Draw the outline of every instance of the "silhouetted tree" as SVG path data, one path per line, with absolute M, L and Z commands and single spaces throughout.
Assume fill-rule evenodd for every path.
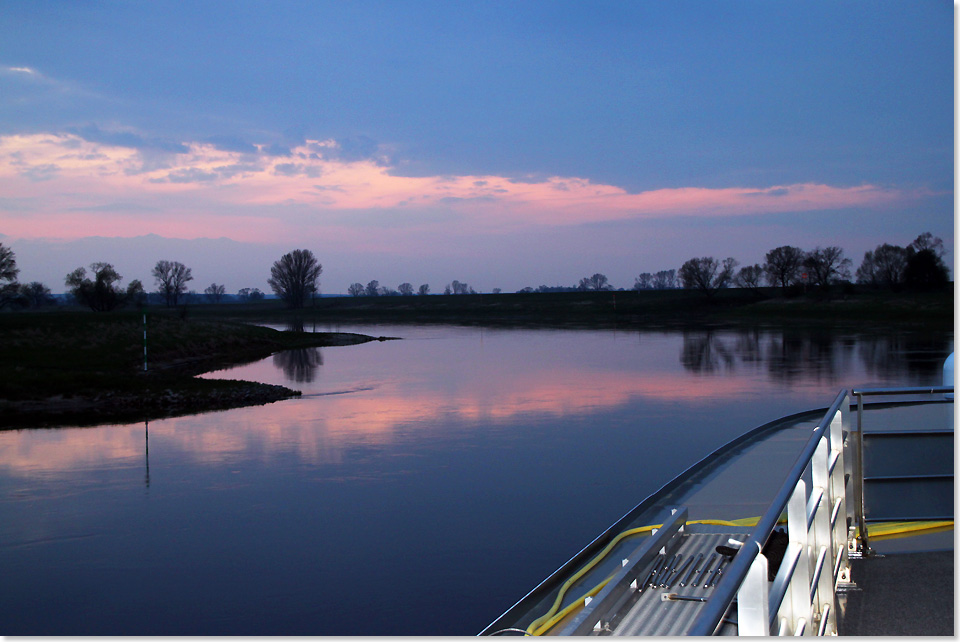
M 214 303 L 219 303 L 222 299 L 225 293 L 225 286 L 220 284 L 213 283 L 205 289 L 204 292 L 208 299 Z
M 418 294 L 422 296 L 424 295 L 428 295 L 430 291 L 429 285 L 427 284 L 423 284 L 419 287 L 418 292 Z
M 904 272 L 904 280 L 908 287 L 915 289 L 925 289 L 945 286 L 949 281 L 949 271 L 943 260 L 931 249 L 923 249 L 916 252 L 911 246 L 908 251 L 908 256 Z
M 167 306 L 172 307 L 177 305 L 180 297 L 187 289 L 186 283 L 193 280 L 190 268 L 177 261 L 159 260 L 151 272 L 158 286 L 158 292 L 164 296 Z
M 785 288 L 798 282 L 805 254 L 800 248 L 791 246 L 782 246 L 767 252 L 763 268 L 770 286 Z
M 136 305 L 141 305 L 145 303 L 147 299 L 146 293 L 140 280 L 135 279 L 127 286 L 125 294 L 126 303 Z
M 913 289 L 922 289 L 945 286 L 949 281 L 949 270 L 942 259 L 944 251 L 943 241 L 929 232 L 925 232 L 917 237 L 906 249 L 907 257 L 904 272 L 904 282 Z
M 734 281 L 737 286 L 745 289 L 758 290 L 764 273 L 763 268 L 758 264 L 754 264 L 756 265 L 743 267 L 737 274 Z
M 351 296 L 358 297 L 363 295 L 365 290 L 363 285 L 357 282 L 352 284 L 348 287 L 348 292 Z
M 606 276 L 600 273 L 595 273 L 594 275 L 581 279 L 578 285 L 578 289 L 584 291 L 594 290 L 595 291 L 599 291 L 613 289 L 608 283 L 608 280 Z
M 87 278 L 86 269 L 81 267 L 66 276 L 65 283 L 78 302 L 88 306 L 95 311 L 108 311 L 114 309 L 123 303 L 125 299 L 125 294 L 118 284 L 122 278 L 115 270 L 111 264 L 103 262 L 96 262 L 89 265 L 94 279 Z
M 678 273 L 683 287 L 687 289 L 697 289 L 710 296 L 717 290 L 728 286 L 732 281 L 737 261 L 731 257 L 725 259 L 722 264 L 712 257 L 692 258 L 682 265 Z
M 653 276 L 650 272 L 646 272 L 641 274 L 635 279 L 634 288 L 636 290 L 641 290 L 652 289 L 653 285 Z
M 414 294 L 413 286 L 409 283 L 406 282 L 399 285 L 398 288 L 399 293 L 404 296 L 409 296 Z
M 268 283 L 276 295 L 280 298 L 291 308 L 298 309 L 303 307 L 308 297 L 318 292 L 318 280 L 323 268 L 310 250 L 298 249 L 284 255 L 274 263 L 271 269 L 271 276 Z
M 676 287 L 676 269 L 658 271 L 654 276 L 653 288 L 658 290 L 673 289 Z
M 365 291 L 367 296 L 379 296 L 380 292 L 380 286 L 378 280 L 372 280 L 366 285 Z
M 20 295 L 23 299 L 25 304 L 30 307 L 38 308 L 53 304 L 55 300 L 49 288 L 42 283 L 36 281 L 20 286 Z
M 264 294 L 257 288 L 243 288 L 238 291 L 238 297 L 243 301 L 258 301 L 264 299 Z
M 807 253 L 803 262 L 803 267 L 807 269 L 810 282 L 814 285 L 826 288 L 838 280 L 850 278 L 850 269 L 852 262 L 847 258 L 843 258 L 843 250 L 835 245 L 825 248 L 816 247 L 813 251 Z
M 0 243 L 0 309 L 14 302 L 18 296 L 20 287 L 17 278 L 19 271 L 16 264 L 15 253 L 9 248 Z
M 476 294 L 475 290 L 466 283 L 454 279 L 445 289 L 445 294 L 449 294 L 451 293 L 455 295 L 468 294 Z
M 873 251 L 867 251 L 861 264 L 856 273 L 857 282 L 873 285 L 879 285 L 897 289 L 903 284 L 907 261 L 907 250 L 903 247 L 886 244 L 882 244 Z
M 917 253 L 925 250 L 929 250 L 935 254 L 938 258 L 942 258 L 944 252 L 944 248 L 942 239 L 935 237 L 929 232 L 925 232 L 917 237 L 908 247 L 914 249 Z

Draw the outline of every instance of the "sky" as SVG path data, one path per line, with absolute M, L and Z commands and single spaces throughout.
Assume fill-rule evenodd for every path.
M 228 293 L 254 286 L 266 292 L 271 263 L 295 248 L 311 249 L 322 265 L 321 293 L 344 293 L 353 282 L 428 284 L 434 293 L 456 279 L 482 292 L 575 284 L 598 271 L 615 287 L 630 288 L 640 273 L 679 268 L 689 257 L 714 256 L 753 265 L 775 246 L 841 247 L 856 269 L 866 252 L 885 242 L 905 246 L 924 231 L 943 239 L 952 275 L 954 256 L 954 5 L 948 1 L 689 0 L 491 1 L 164 1 L 157 2 L 5 0 L 0 5 L 0 242 L 15 251 L 22 282 L 39 280 L 58 293 L 68 272 L 96 261 L 111 262 L 122 276 L 156 289 L 149 271 L 161 259 L 180 261 L 192 269 L 191 290 L 222 283 Z

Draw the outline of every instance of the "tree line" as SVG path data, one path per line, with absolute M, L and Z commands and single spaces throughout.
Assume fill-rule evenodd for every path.
M 949 281 L 949 270 L 943 260 L 944 250 L 943 241 L 926 231 L 905 247 L 883 243 L 874 250 L 866 252 L 860 266 L 852 273 L 852 261 L 844 256 L 844 250 L 838 246 L 820 247 L 807 251 L 795 246 L 781 246 L 766 252 L 763 264 L 746 265 L 738 270 L 739 262 L 731 256 L 722 260 L 710 256 L 690 258 L 678 270 L 670 269 L 653 273 L 643 272 L 635 280 L 632 290 L 663 290 L 683 288 L 701 291 L 709 296 L 721 289 L 732 287 L 756 290 L 765 285 L 785 290 L 810 287 L 824 292 L 841 283 L 851 283 L 852 277 L 859 284 L 896 290 L 934 288 L 946 285 Z M 581 279 L 578 285 L 533 288 L 528 287 L 518 291 L 522 293 L 571 291 L 615 291 L 605 275 L 598 273 Z
M 134 279 L 124 288 L 120 284 L 123 278 L 109 262 L 94 262 L 87 268 L 79 267 L 67 275 L 64 282 L 70 296 L 79 304 L 100 312 L 113 310 L 128 305 L 139 306 L 148 303 L 161 303 L 173 308 L 189 298 L 196 298 L 196 293 L 187 291 L 188 283 L 194 280 L 191 268 L 178 261 L 158 260 L 151 272 L 156 284 L 155 292 L 147 292 L 140 280 Z M 311 251 L 298 249 L 284 255 L 273 264 L 268 282 L 275 294 L 291 308 L 303 307 L 307 300 L 318 292 L 318 281 L 323 268 Z M 19 270 L 13 250 L 0 243 L 0 309 L 7 307 L 36 308 L 54 304 L 56 300 L 47 286 L 39 282 L 20 284 L 18 278 Z M 213 283 L 203 291 L 207 301 L 218 303 L 226 299 L 225 285 Z M 241 288 L 235 297 L 243 301 L 256 301 L 266 297 L 258 288 Z
M 944 242 L 926 231 L 905 247 L 885 243 L 866 253 L 860 265 L 852 274 L 852 262 L 837 245 L 805 251 L 796 246 L 781 246 L 766 252 L 763 263 L 741 267 L 733 257 L 720 260 L 710 256 L 689 258 L 680 268 L 640 274 L 631 289 L 640 290 L 685 288 L 700 291 L 709 296 L 722 288 L 734 287 L 757 290 L 765 284 L 783 290 L 811 287 L 824 291 L 855 277 L 857 283 L 897 290 L 941 287 L 949 282 L 949 271 L 943 260 Z M 196 294 L 187 290 L 187 284 L 194 279 L 191 269 L 179 261 L 158 260 L 152 271 L 157 290 L 148 293 L 141 282 L 135 279 L 124 288 L 119 285 L 123 278 L 109 262 L 93 262 L 88 269 L 79 267 L 65 277 L 65 284 L 75 301 L 96 311 L 108 311 L 122 306 L 161 302 L 172 308 Z M 322 266 L 310 250 L 298 249 L 284 255 L 271 266 L 268 283 L 273 291 L 289 308 L 302 308 L 318 291 Z M 56 302 L 49 288 L 40 282 L 20 284 L 17 279 L 19 272 L 13 250 L 0 243 L 0 307 L 40 307 Z M 353 296 L 406 296 L 431 294 L 429 284 L 423 284 L 415 291 L 412 284 L 404 281 L 394 290 L 373 279 L 365 286 L 358 282 L 349 286 L 348 293 Z M 518 292 L 606 291 L 615 289 L 604 274 L 597 273 L 581 279 L 577 285 L 531 288 L 524 288 Z M 207 300 L 218 304 L 227 298 L 224 285 L 213 283 L 203 291 Z M 445 286 L 444 294 L 477 294 L 466 282 L 454 280 Z M 258 288 L 242 288 L 235 296 L 242 301 L 256 301 L 266 297 Z

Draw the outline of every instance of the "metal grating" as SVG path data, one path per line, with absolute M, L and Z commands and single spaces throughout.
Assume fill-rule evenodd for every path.
M 708 533 L 693 533 L 685 534 L 676 550 L 668 552 L 669 557 L 676 553 L 682 554 L 680 564 L 692 559 L 696 562 L 698 555 L 702 555 L 700 573 L 693 572 L 686 586 L 680 586 L 678 579 L 668 587 L 645 587 L 623 614 L 612 620 L 610 630 L 602 633 L 613 635 L 636 636 L 642 635 L 671 636 L 685 635 L 705 602 L 693 601 L 664 601 L 662 595 L 670 594 L 709 600 L 715 589 L 713 582 L 723 581 L 722 568 L 718 580 L 715 571 L 725 558 L 715 552 L 717 546 L 727 545 L 730 538 L 743 540 L 744 532 Z M 691 574 L 689 567 L 684 575 Z M 712 585 L 704 588 L 704 582 Z M 712 555 L 713 563 L 709 563 Z

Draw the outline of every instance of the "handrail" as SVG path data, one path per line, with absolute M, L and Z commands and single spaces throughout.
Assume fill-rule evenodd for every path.
M 857 397 L 857 431 L 856 450 L 857 470 L 854 476 L 855 484 L 856 516 L 860 543 L 860 549 L 865 556 L 871 554 L 868 530 L 866 521 L 863 456 L 863 418 L 864 402 L 863 397 L 870 396 L 895 396 L 925 394 L 950 394 L 954 393 L 954 386 L 944 386 L 913 387 L 893 388 L 855 388 L 851 390 L 851 395 Z
M 690 635 L 702 636 L 714 634 L 720 623 L 728 607 L 733 601 L 753 562 L 757 558 L 792 496 L 796 486 L 813 457 L 821 439 L 827 431 L 833 418 L 840 410 L 849 393 L 843 389 L 837 396 L 824 417 L 814 430 L 811 436 L 771 504 L 728 567 L 724 577 L 725 581 L 718 584 L 710 600 L 705 604 L 689 632 Z
M 842 389 L 815 427 L 770 504 L 725 570 L 722 582 L 717 583 L 709 600 L 703 603 L 687 631 L 688 635 L 712 635 L 718 632 L 727 612 L 736 601 L 739 634 L 768 635 L 772 632 L 799 634 L 806 628 L 821 633 L 837 633 L 836 590 L 850 584 L 850 559 L 868 552 L 863 506 L 863 448 L 862 414 L 865 396 L 945 394 L 943 401 L 952 402 L 953 386 Z M 762 551 L 785 511 L 787 516 L 789 552 L 779 566 L 772 587 L 767 581 L 767 560 Z M 611 528 L 505 613 L 502 618 L 525 602 L 616 528 Z M 666 486 L 619 520 L 618 526 L 664 491 Z M 854 429 L 851 402 L 855 397 L 858 418 Z M 855 526 L 860 526 L 860 538 L 857 542 Z
M 850 549 L 838 543 L 849 543 L 852 533 L 847 524 L 838 524 L 841 507 L 849 495 L 842 482 L 844 470 L 836 471 L 841 479 L 836 481 L 835 466 L 843 454 L 844 441 L 840 425 L 850 411 L 850 398 L 857 397 L 856 457 L 851 478 L 856 505 L 852 515 L 860 529 L 862 551 L 868 552 L 863 505 L 863 485 L 862 416 L 864 396 L 953 394 L 953 386 L 841 390 L 832 404 L 815 428 L 774 499 L 726 570 L 725 582 L 718 584 L 710 600 L 705 603 L 689 631 L 689 635 L 711 635 L 716 633 L 727 610 L 739 595 L 740 634 L 770 634 L 771 630 L 799 634 L 819 617 L 819 634 L 835 627 L 834 591 L 849 569 L 842 571 Z M 786 508 L 790 543 L 771 590 L 761 594 L 758 602 L 755 577 L 760 569 L 765 574 L 767 565 L 762 549 Z M 814 487 L 808 491 L 803 477 L 810 469 Z M 833 578 L 828 580 L 822 572 L 827 568 L 833 568 Z M 829 513 L 826 526 L 822 520 L 821 507 Z M 810 544 L 817 560 L 811 569 L 810 549 Z M 835 529 L 839 525 L 844 529 L 838 542 Z M 766 621 L 756 621 L 757 613 L 766 616 Z M 830 566 L 826 564 L 828 554 L 833 555 Z
M 921 394 L 946 394 L 954 392 L 954 386 L 928 386 L 926 387 L 911 387 L 889 388 L 856 388 L 851 390 L 851 395 L 856 396 L 867 396 L 886 395 L 893 396 L 898 395 Z

